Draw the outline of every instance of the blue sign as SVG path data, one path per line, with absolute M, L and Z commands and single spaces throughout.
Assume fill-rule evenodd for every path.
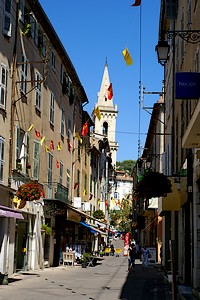
M 194 72 L 177 72 L 176 75 L 176 99 L 199 99 L 200 97 L 200 73 Z

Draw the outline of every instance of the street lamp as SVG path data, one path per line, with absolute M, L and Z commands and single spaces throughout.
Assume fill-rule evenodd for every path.
M 146 168 L 149 169 L 151 168 L 152 162 L 149 156 L 146 161 Z
M 157 52 L 158 62 L 163 66 L 164 66 L 168 59 L 169 54 L 170 46 L 169 46 L 167 41 L 161 40 L 162 41 L 158 41 L 158 43 L 155 48 L 156 52 Z

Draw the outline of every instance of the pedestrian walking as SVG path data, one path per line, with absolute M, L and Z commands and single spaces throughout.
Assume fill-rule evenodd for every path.
M 136 251 L 136 247 L 134 243 L 132 243 L 129 248 L 128 251 L 128 269 L 129 271 L 133 271 L 133 269 L 135 265 Z
M 139 242 L 136 242 L 136 258 L 139 259 L 141 258 L 141 248 Z
M 148 268 L 148 264 L 149 256 L 148 258 L 149 254 L 149 251 L 146 246 L 145 244 L 141 250 L 142 256 L 142 269 L 146 269 Z

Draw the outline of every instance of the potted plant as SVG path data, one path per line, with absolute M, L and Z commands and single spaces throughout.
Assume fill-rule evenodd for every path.
M 100 251 L 99 254 L 100 257 L 103 257 L 105 255 L 105 251 Z
M 81 265 L 82 263 L 82 268 L 86 268 L 90 260 L 91 254 L 92 253 L 86 252 L 84 253 L 83 253 L 81 261 L 82 261 Z
M 144 198 L 149 199 L 153 197 L 165 197 L 167 194 L 172 192 L 171 188 L 172 186 L 169 178 L 162 173 L 156 172 L 146 172 L 141 178 L 136 188 L 135 193 L 139 198 Z
M 49 224 L 42 224 L 41 227 L 41 232 L 47 234 L 45 235 L 50 235 L 52 231 L 51 229 L 52 228 L 47 225 Z

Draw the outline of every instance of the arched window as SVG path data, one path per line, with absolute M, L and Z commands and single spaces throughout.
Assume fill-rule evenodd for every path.
M 103 134 L 107 136 L 108 134 L 108 124 L 109 123 L 105 122 L 103 124 Z

